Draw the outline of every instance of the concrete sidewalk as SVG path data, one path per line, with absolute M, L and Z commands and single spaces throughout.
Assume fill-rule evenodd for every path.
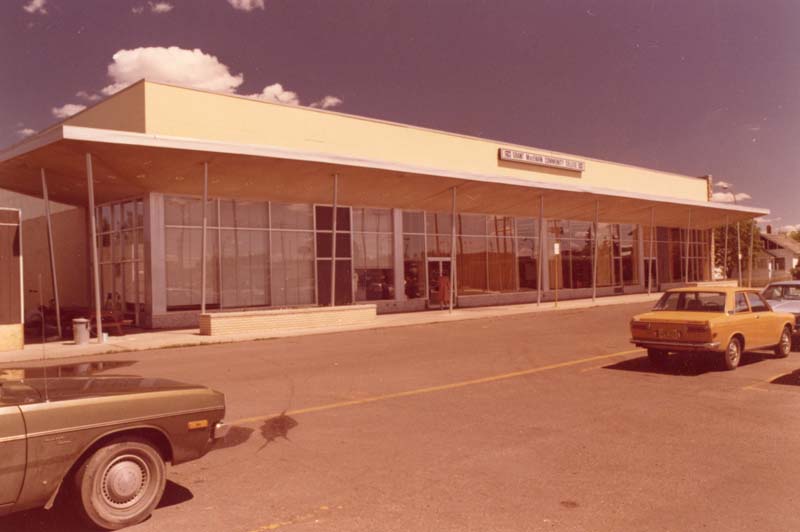
M 635 294 L 598 298 L 595 302 L 588 298 L 558 302 L 557 308 L 553 302 L 501 306 L 454 309 L 452 313 L 446 310 L 379 315 L 371 322 L 355 325 L 269 331 L 259 331 L 251 333 L 214 336 L 201 336 L 197 329 L 169 330 L 158 330 L 132 333 L 118 337 L 112 337 L 104 344 L 91 343 L 87 345 L 79 346 L 70 341 L 47 342 L 44 351 L 41 344 L 26 345 L 24 349 L 0 353 L 0 363 L 29 361 L 42 359 L 45 352 L 47 360 L 54 359 L 166 348 L 272 339 L 339 332 L 417 325 L 535 313 L 654 301 L 660 297 L 661 293 Z

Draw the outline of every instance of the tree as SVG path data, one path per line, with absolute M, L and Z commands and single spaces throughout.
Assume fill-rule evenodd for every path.
M 737 233 L 736 224 L 731 224 L 727 230 L 727 263 L 725 263 L 725 238 L 726 230 L 725 226 L 715 228 L 714 233 L 715 257 L 715 266 L 722 267 L 726 278 L 734 277 L 737 271 L 737 254 L 738 250 L 737 243 Z M 740 223 L 739 231 L 742 257 L 742 275 L 745 276 L 749 266 L 751 234 L 755 231 L 753 235 L 753 255 L 755 259 L 763 249 L 763 245 L 760 235 L 760 229 L 753 219 Z

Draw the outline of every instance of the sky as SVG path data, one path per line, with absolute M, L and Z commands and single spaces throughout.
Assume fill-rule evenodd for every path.
M 773 212 L 763 221 L 778 229 L 800 228 L 800 163 L 797 156 L 800 124 L 800 2 L 793 0 L 168 0 L 2 0 L 0 12 L 0 147 L 8 146 L 141 78 L 322 108 L 696 176 L 709 174 L 730 188 L 715 187 L 716 198 L 766 208 Z

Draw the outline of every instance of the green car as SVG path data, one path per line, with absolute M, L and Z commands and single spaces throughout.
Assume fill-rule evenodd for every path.
M 148 517 L 161 499 L 166 483 L 166 461 L 176 465 L 205 455 L 214 440 L 224 437 L 229 427 L 222 422 L 225 411 L 224 394 L 207 388 L 168 380 L 121 376 L 69 377 L 68 378 L 0 380 L 0 516 L 19 511 L 43 507 L 49 509 L 59 493 L 68 498 L 78 512 L 93 525 L 111 530 L 139 523 Z

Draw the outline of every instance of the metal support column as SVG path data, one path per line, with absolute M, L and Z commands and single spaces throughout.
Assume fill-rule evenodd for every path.
M 596 301 L 597 289 L 597 273 L 598 251 L 598 239 L 599 217 L 599 209 L 600 204 L 599 200 L 596 200 L 594 226 L 594 243 L 593 248 L 592 271 L 592 302 Z
M 729 217 L 730 216 L 726 215 L 725 223 L 724 242 L 723 267 L 724 278 L 728 279 L 727 263 L 728 257 L 728 241 L 729 221 Z
M 755 220 L 751 221 L 750 234 L 749 256 L 748 259 L 748 286 L 752 288 L 752 274 L 754 263 L 754 259 L 753 255 L 754 251 L 754 234 L 756 229 L 756 225 Z
M 86 153 L 86 174 L 87 172 L 88 205 L 90 224 L 91 243 L 94 287 L 96 323 L 97 339 L 98 343 L 103 343 L 102 316 L 100 286 L 100 268 L 98 258 L 95 204 L 93 182 L 93 174 L 92 157 L 90 153 Z
M 331 299 L 330 306 L 335 306 L 336 256 L 337 223 L 338 187 L 338 174 L 333 174 L 333 195 L 332 218 L 332 240 L 331 263 L 331 282 L 330 295 Z
M 52 229 L 52 224 L 50 206 L 45 169 L 41 168 L 41 174 L 43 197 L 45 205 L 50 261 L 52 282 L 55 304 L 57 330 L 59 338 L 63 337 L 62 330 L 60 307 L 60 301 L 57 278 L 57 272 L 54 251 L 54 243 Z
M 690 208 L 689 213 L 689 217 L 687 225 L 686 241 L 685 252 L 685 269 L 684 282 L 688 284 L 689 280 L 689 258 L 691 235 L 691 230 L 692 212 Z
M 452 314 L 456 290 L 456 275 L 457 271 L 456 262 L 456 227 L 457 223 L 456 214 L 456 187 L 452 187 L 451 218 L 451 260 L 449 310 Z
M 207 264 L 207 235 L 208 215 L 207 211 L 208 205 L 208 162 L 206 161 L 203 168 L 203 184 L 202 207 L 202 226 L 201 249 L 201 287 L 200 291 L 201 303 L 201 314 L 205 314 L 206 310 L 206 304 Z
M 740 222 L 737 221 L 736 234 L 737 232 L 737 264 L 738 280 L 738 284 L 741 288 L 743 282 L 742 265 L 741 239 L 740 230 Z
M 653 279 L 652 271 L 652 267 L 654 262 L 654 254 L 655 218 L 655 208 L 651 206 L 650 233 L 649 249 L 648 260 L 648 295 L 650 295 L 652 291 Z
M 544 243 L 544 196 L 540 194 L 539 217 L 538 224 L 539 234 L 537 239 L 539 244 L 538 246 L 537 291 L 537 305 L 541 305 L 542 293 L 544 288 L 543 277 Z

